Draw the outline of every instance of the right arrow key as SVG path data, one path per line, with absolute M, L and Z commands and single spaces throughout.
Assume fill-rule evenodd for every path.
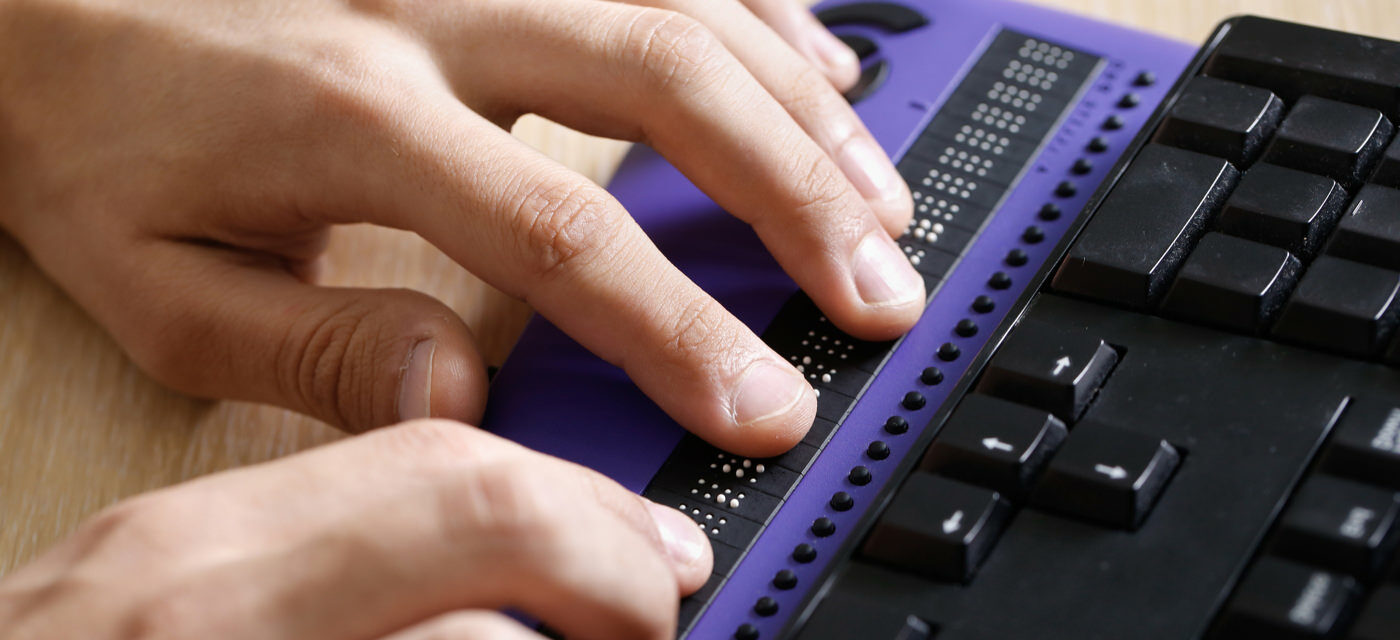
M 1119 528 L 1131 530 L 1140 526 L 1162 493 L 1181 461 L 1181 454 L 1163 439 L 1099 423 L 1087 422 L 1076 428 L 1053 459 L 1032 495 L 1032 503 L 1039 507 L 1091 520 Z

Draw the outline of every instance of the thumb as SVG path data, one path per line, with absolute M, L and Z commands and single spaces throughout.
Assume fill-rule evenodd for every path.
M 124 307 L 149 310 L 136 317 L 106 324 L 121 328 L 117 336 L 140 366 L 163 384 L 192 395 L 270 403 L 305 413 L 348 431 L 358 432 L 415 418 L 438 417 L 473 423 L 480 421 L 487 386 L 484 366 L 469 328 L 451 309 L 432 297 L 411 290 L 334 288 L 309 285 L 276 266 L 226 259 L 204 247 L 172 246 L 163 264 L 171 282 L 140 294 L 157 298 Z

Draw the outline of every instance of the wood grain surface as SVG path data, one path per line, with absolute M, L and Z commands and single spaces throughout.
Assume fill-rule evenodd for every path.
M 120 499 L 211 472 L 271 459 L 342 437 L 337 431 L 303 416 L 263 406 L 192 399 L 161 388 L 131 364 L 114 342 L 31 262 L 17 243 L 0 233 L 0 576 L 36 555 L 96 511 Z M 413 234 L 366 227 L 338 228 L 328 253 L 327 284 L 410 287 L 435 295 L 457 311 L 474 330 L 490 363 L 501 363 L 530 313 L 527 308 L 484 285 Z M 1400 40 L 1400 3 L 1384 0 L 1040 0 L 1045 4 L 1194 42 L 1202 41 L 1220 19 L 1249 12 Z M 514 131 L 522 139 L 598 182 L 605 182 L 626 147 L 621 143 L 584 136 L 536 118 L 525 118 Z

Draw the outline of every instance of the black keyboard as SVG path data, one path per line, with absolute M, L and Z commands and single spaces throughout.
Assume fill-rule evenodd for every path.
M 956 408 L 939 415 L 895 473 L 901 474 L 839 551 L 841 556 L 789 629 L 802 639 L 1339 638 L 1400 639 L 1400 349 L 1400 139 L 1400 44 L 1247 16 L 1222 24 L 1102 186 L 1021 302 L 1018 321 L 1004 326 L 964 380 Z

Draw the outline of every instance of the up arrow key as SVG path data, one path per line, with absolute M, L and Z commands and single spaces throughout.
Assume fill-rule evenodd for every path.
M 962 526 L 962 522 L 964 515 L 963 511 L 960 510 L 955 512 L 952 516 L 942 522 L 942 529 L 945 534 L 951 534 L 959 530 Z
M 1068 356 L 1063 356 L 1055 362 L 1055 365 L 1051 375 L 1058 377 L 1068 368 L 1072 366 L 1073 362 Z

